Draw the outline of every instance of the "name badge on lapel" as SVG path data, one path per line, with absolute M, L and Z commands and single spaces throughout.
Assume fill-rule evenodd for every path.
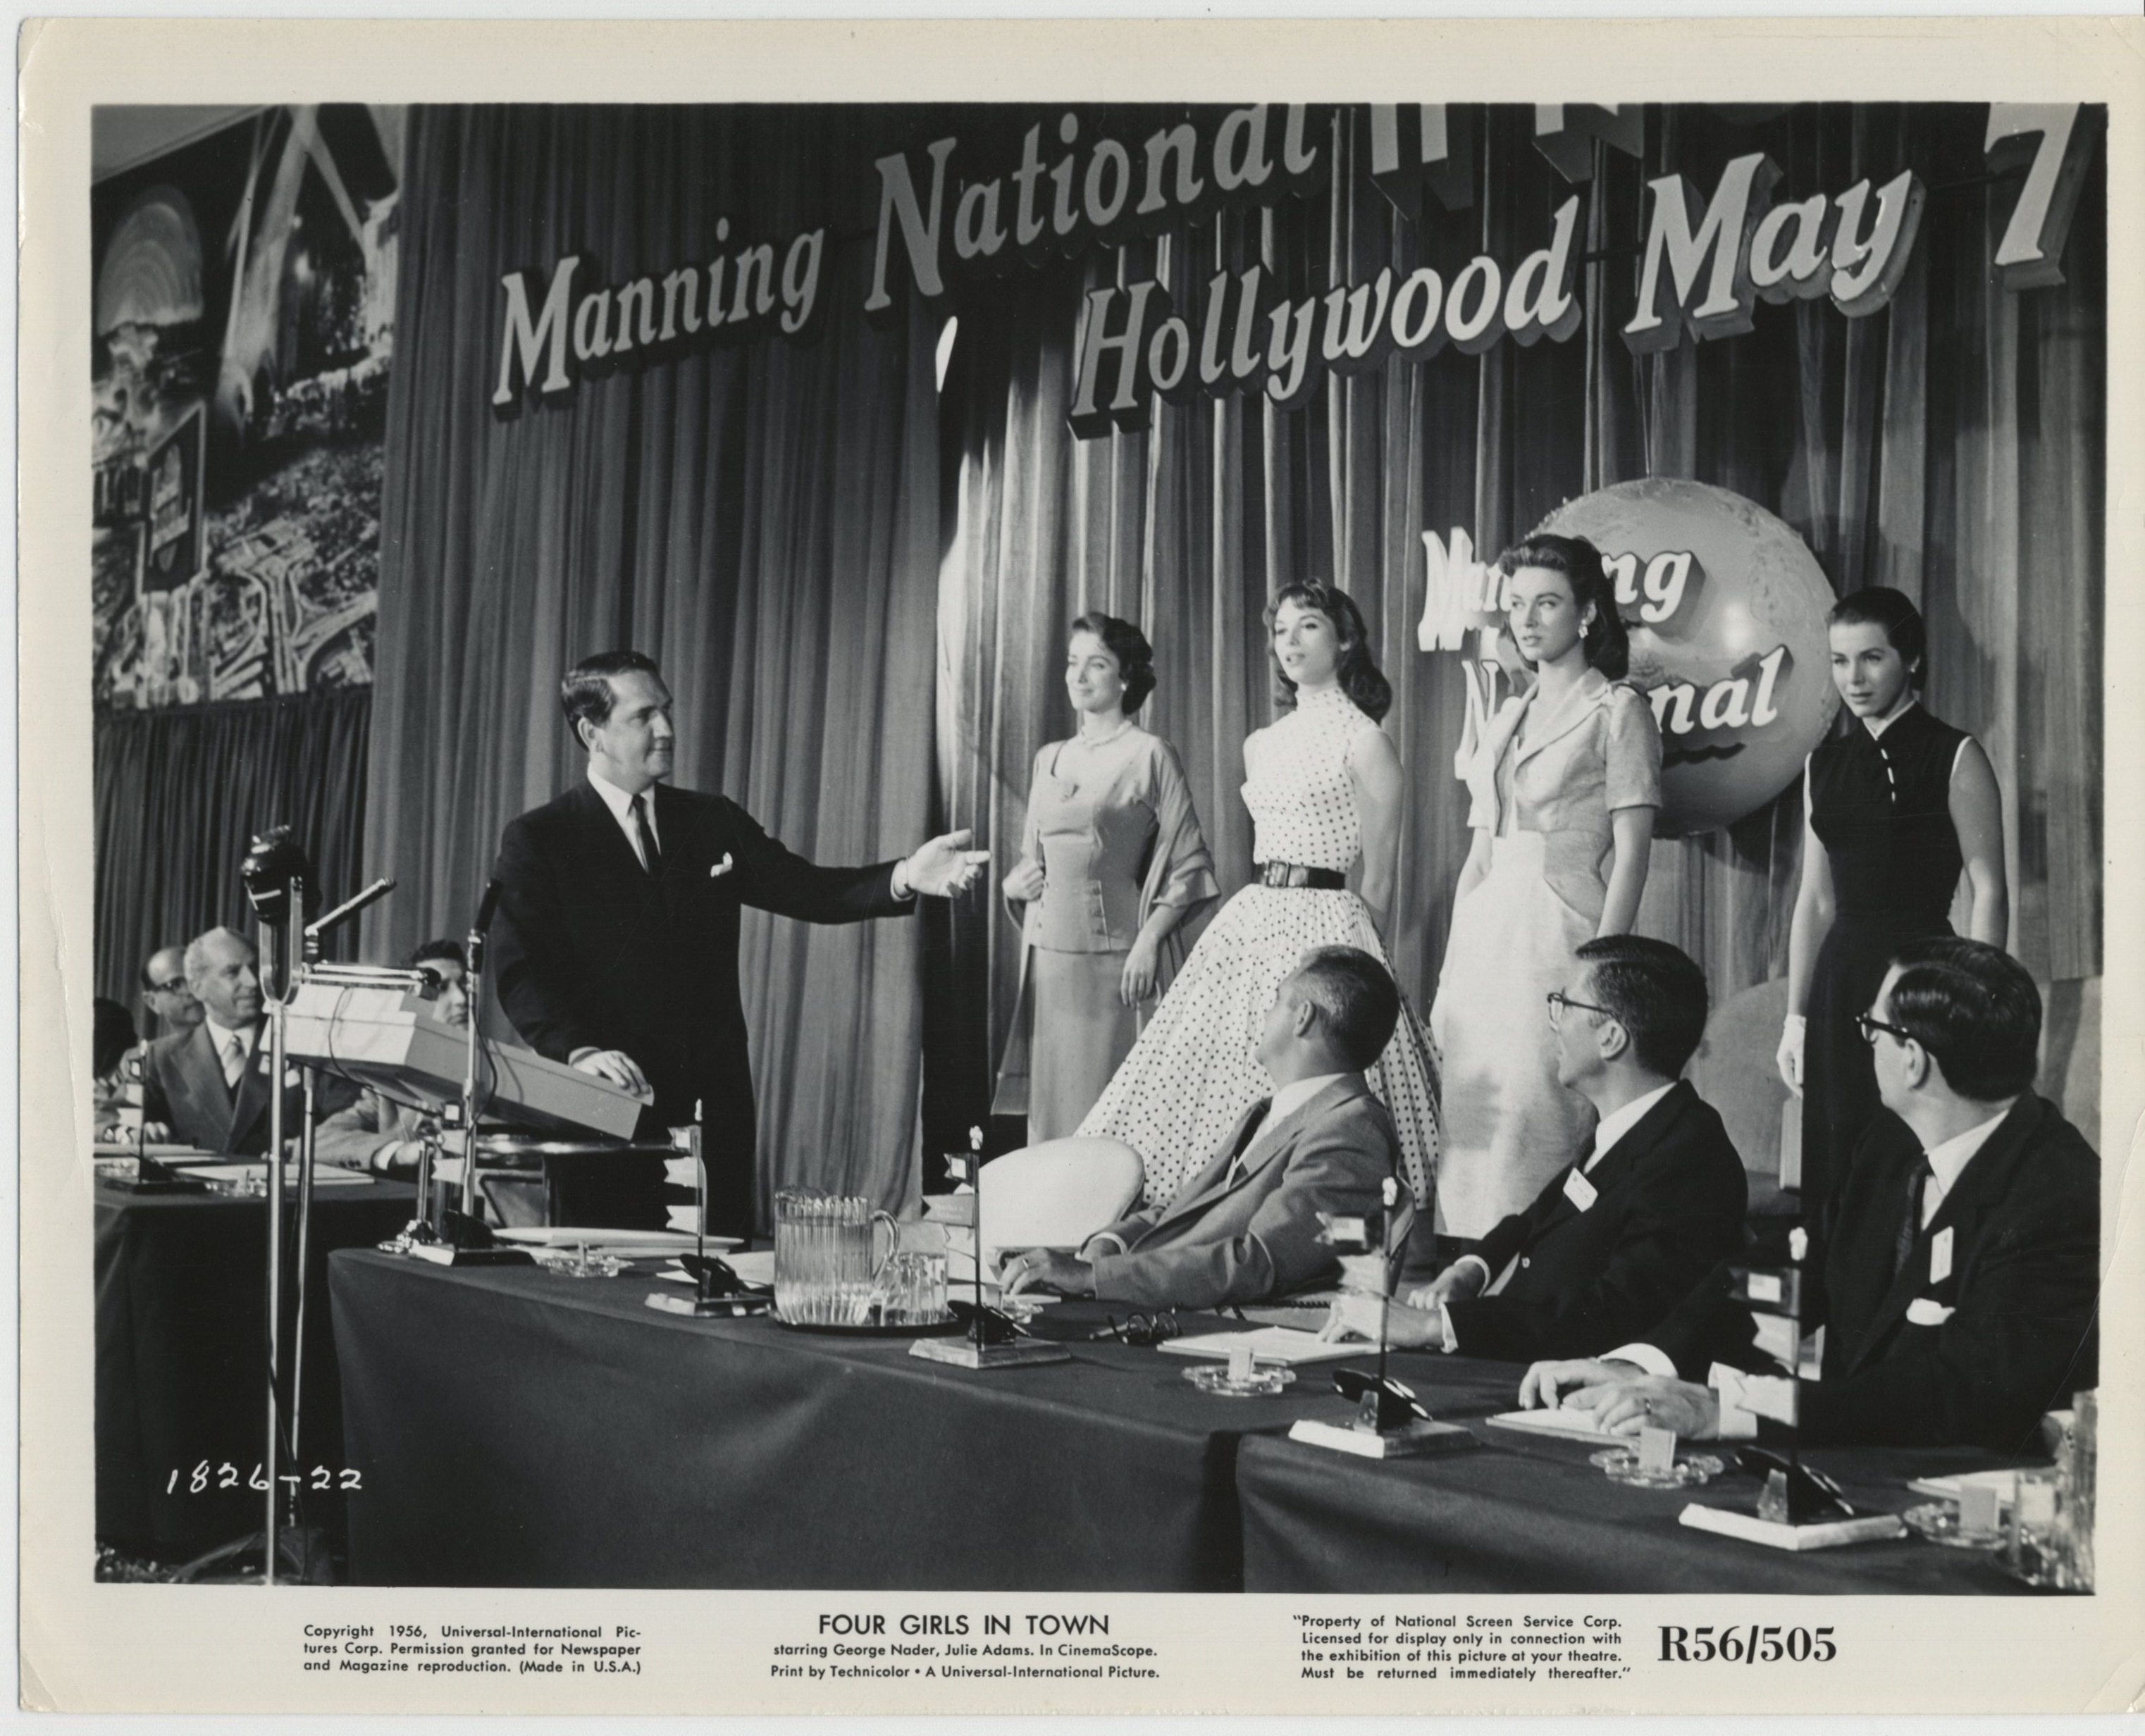
M 1932 1285 L 1940 1284 L 1950 1277 L 1953 1270 L 1953 1228 L 1948 1226 L 1936 1232 L 1931 1240 L 1929 1280 Z
M 1575 1167 L 1568 1173 L 1564 1187 L 1564 1193 L 1579 1211 L 1584 1212 L 1590 1209 L 1599 1198 L 1599 1190 Z

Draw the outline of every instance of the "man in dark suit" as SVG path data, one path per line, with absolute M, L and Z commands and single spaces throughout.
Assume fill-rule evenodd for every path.
M 1361 1077 L 1389 1042 L 1399 1015 L 1400 997 L 1390 975 L 1371 955 L 1351 947 L 1313 948 L 1279 987 L 1258 1048 L 1258 1058 L 1277 1086 L 1273 1097 L 1252 1105 L 1210 1160 L 1166 1206 L 1132 1216 L 1091 1236 L 1077 1257 L 1038 1248 L 1010 1253 L 1002 1271 L 1008 1294 L 1036 1288 L 1132 1306 L 1197 1307 L 1249 1303 L 1301 1289 L 1339 1271 L 1333 1247 L 1321 1240 L 1321 1214 L 1365 1217 L 1381 1211 L 1383 1186 L 1397 1175 L 1398 1135 L 1390 1116 Z
M 1525 1376 L 1521 1401 L 1593 1410 L 1605 1430 L 1630 1434 L 1647 1420 L 1690 1438 L 1751 1438 L 1796 1421 L 1806 1443 L 1968 1444 L 2015 1452 L 2033 1443 L 2039 1416 L 2095 1383 L 2099 1183 L 2098 1156 L 2053 1106 L 2031 1092 L 2042 1014 L 2038 992 L 2024 968 L 1993 946 L 1946 936 L 1914 941 L 1899 950 L 1864 1024 L 1885 1108 L 1858 1143 L 1849 1176 L 1805 1276 L 1803 1326 L 1824 1326 L 1821 1377 L 1813 1383 L 1783 1378 L 1750 1311 L 1730 1299 L 1724 1272 L 1709 1277 L 1658 1329 L 1602 1361 L 1540 1364 Z
M 197 938 L 185 948 L 183 967 L 189 988 L 205 1012 L 199 1022 L 152 1042 L 142 1057 L 142 1115 L 147 1138 L 174 1139 L 202 1150 L 255 1157 L 267 1151 L 271 1108 L 263 1001 L 253 946 L 231 929 L 218 927 Z M 325 1079 L 316 1093 L 316 1116 L 330 1116 L 350 1102 L 356 1090 L 341 1080 Z M 286 1092 L 286 1137 L 297 1134 L 303 1097 L 294 1084 Z
M 739 910 L 746 905 L 823 924 L 907 913 L 918 894 L 942 896 L 967 889 L 984 859 L 963 831 L 932 840 L 905 860 L 856 868 L 821 868 L 787 851 L 731 800 L 669 787 L 674 745 L 671 697 L 653 660 L 635 651 L 612 651 L 583 659 L 561 681 L 562 706 L 589 759 L 585 781 L 506 827 L 495 874 L 502 887 L 492 953 L 502 1007 L 522 1037 L 544 1056 L 582 1067 L 649 1098 L 640 1137 L 659 1141 L 704 1105 L 709 1228 L 742 1234 L 752 1229 L 755 1151 L 754 1097 L 738 972 Z M 642 1227 L 664 1224 L 662 1158 L 648 1157 L 555 1160 L 551 1211 L 560 1221 Z
M 1566 987 L 1548 1003 L 1560 1084 L 1591 1101 L 1600 1117 L 1587 1148 L 1523 1211 L 1500 1221 L 1477 1247 L 1385 1314 L 1390 1342 L 1510 1360 L 1595 1355 L 1650 1330 L 1742 1241 L 1748 1192 L 1743 1166 L 1719 1116 L 1680 1075 L 1703 1037 L 1709 1000 L 1702 972 L 1684 953 L 1660 940 L 1628 935 L 1599 938 L 1580 945 Z M 1381 1311 L 1375 1296 L 1344 1296 L 1328 1316 L 1325 1336 L 1376 1338 Z

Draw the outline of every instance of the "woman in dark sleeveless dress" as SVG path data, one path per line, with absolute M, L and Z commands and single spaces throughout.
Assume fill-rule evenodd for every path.
M 1844 597 L 1829 615 L 1832 676 L 1855 726 L 1824 741 L 1811 755 L 1805 775 L 1806 823 L 1801 879 L 1790 933 L 1788 1015 L 1778 1060 L 1784 1080 L 1803 1100 L 1801 1199 L 1805 1222 L 1817 1224 L 1879 1102 L 1872 1060 L 1854 1022 L 1872 1003 L 1894 949 L 1909 938 L 1953 933 L 1949 916 L 1963 871 L 1971 893 L 1970 938 L 2003 946 L 2008 918 L 2001 794 L 1986 754 L 1973 737 L 1933 717 L 1917 700 L 1924 674 L 1926 634 L 1921 614 L 1899 590 L 1872 586 Z

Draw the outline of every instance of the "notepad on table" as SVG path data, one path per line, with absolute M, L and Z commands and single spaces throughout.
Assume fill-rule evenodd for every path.
M 1492 1425 L 1525 1432 L 1570 1438 L 1598 1438 L 1600 1435 L 1595 1412 L 1561 1408 L 1525 1410 L 1494 1415 L 1486 1420 Z
M 1282 1326 L 1267 1326 L 1252 1332 L 1222 1332 L 1167 1340 L 1158 1347 L 1172 1354 L 1227 1360 L 1237 1348 L 1248 1344 L 1255 1359 L 1293 1365 L 1343 1360 L 1375 1353 L 1375 1347 L 1359 1341 L 1346 1342 L 1322 1340 L 1317 1334 Z

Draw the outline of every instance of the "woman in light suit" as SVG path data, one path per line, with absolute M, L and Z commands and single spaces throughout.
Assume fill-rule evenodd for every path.
M 1506 1215 L 1524 1209 L 1589 1135 L 1595 1115 L 1586 1101 L 1559 1084 L 1547 995 L 1565 982 L 1580 943 L 1630 930 L 1645 884 L 1660 788 L 1661 741 L 1649 703 L 1620 679 L 1628 666 L 1627 641 L 1598 550 L 1587 540 L 1537 533 L 1501 556 L 1509 630 L 1536 679 L 1499 711 L 1467 771 L 1473 843 L 1460 880 L 1431 1028 L 1441 1053 L 1445 1152 L 1438 1191 L 1438 1231 L 1454 1236 L 1480 1237 Z M 1575 1006 L 1555 1010 L 1565 1018 L 1600 1018 L 1599 1012 Z
M 1001 1091 L 1026 1058 L 1028 1136 L 1031 1145 L 1073 1133 L 1134 1044 L 1144 1006 L 1165 989 L 1182 956 L 1178 929 L 1188 914 L 1219 895 L 1212 863 L 1177 750 L 1132 721 L 1154 686 L 1152 648 L 1132 624 L 1097 611 L 1072 623 L 1064 679 L 1080 723 L 1073 737 L 1045 744 L 1035 759 L 1020 860 L 1005 878 L 1003 888 L 1023 932 L 1023 993 L 1033 1033 L 1015 1028 L 1001 1077 Z

